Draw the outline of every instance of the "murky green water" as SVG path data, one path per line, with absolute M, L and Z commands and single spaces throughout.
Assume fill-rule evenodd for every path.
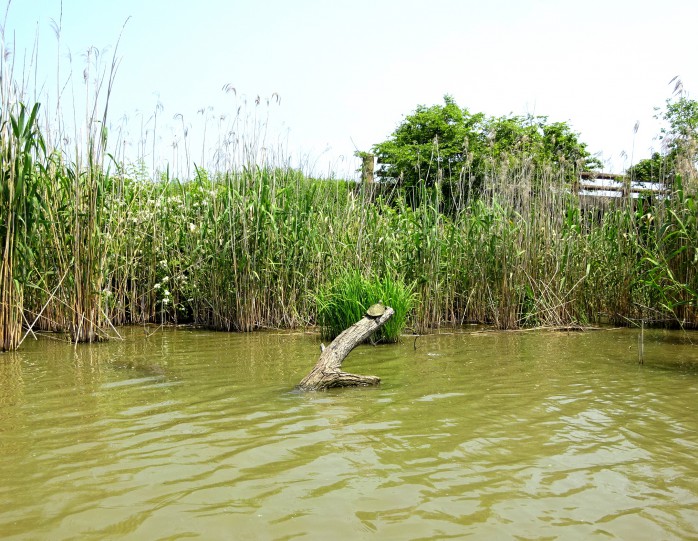
M 8 539 L 438 539 L 471 537 L 479 539 L 694 539 L 698 537 L 698 349 L 698 336 L 664 331 L 645 332 L 645 366 L 637 364 L 637 331 L 625 330 L 565 334 L 543 332 L 442 335 L 409 340 L 398 346 L 362 347 L 353 352 L 343 366 L 349 371 L 382 376 L 382 387 L 302 394 L 290 392 L 316 361 L 320 347 L 313 336 L 266 334 L 239 335 L 182 330 L 164 330 L 146 339 L 142 330 L 128 331 L 125 342 L 75 348 L 54 342 L 26 343 L 18 354 L 0 356 L 0 537 Z

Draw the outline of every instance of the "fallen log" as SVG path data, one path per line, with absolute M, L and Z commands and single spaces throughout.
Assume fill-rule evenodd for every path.
M 374 332 L 384 325 L 394 314 L 394 309 L 385 306 L 385 310 L 378 318 L 367 315 L 337 336 L 330 345 L 324 348 L 317 363 L 313 369 L 297 386 L 297 390 L 308 391 L 324 390 L 329 388 L 355 386 L 371 386 L 380 384 L 380 378 L 376 376 L 365 376 L 352 374 L 341 371 L 341 364 L 350 352 L 359 344 L 363 342 Z

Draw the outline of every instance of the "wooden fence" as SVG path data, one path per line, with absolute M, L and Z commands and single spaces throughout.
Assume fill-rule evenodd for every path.
M 619 198 L 637 198 L 641 194 L 646 194 L 650 196 L 667 197 L 670 191 L 666 184 L 647 182 L 637 182 L 624 175 L 598 172 L 582 172 L 578 182 L 574 188 L 576 192 L 581 196 Z

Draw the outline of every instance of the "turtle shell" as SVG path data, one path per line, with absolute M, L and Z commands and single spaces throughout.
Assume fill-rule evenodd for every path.
M 370 317 L 375 318 L 382 316 L 385 312 L 386 307 L 381 303 L 376 303 L 369 307 L 366 312 L 366 315 Z

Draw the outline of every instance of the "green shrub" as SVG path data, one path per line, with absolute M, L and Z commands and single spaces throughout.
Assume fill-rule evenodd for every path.
M 395 313 L 370 340 L 376 342 L 397 342 L 404 328 L 407 316 L 414 303 L 414 285 L 408 286 L 387 276 L 381 279 L 367 279 L 356 271 L 349 271 L 333 282 L 320 288 L 316 296 L 318 319 L 323 339 L 332 339 L 344 330 L 360 320 L 370 305 L 380 302 L 394 309 Z

